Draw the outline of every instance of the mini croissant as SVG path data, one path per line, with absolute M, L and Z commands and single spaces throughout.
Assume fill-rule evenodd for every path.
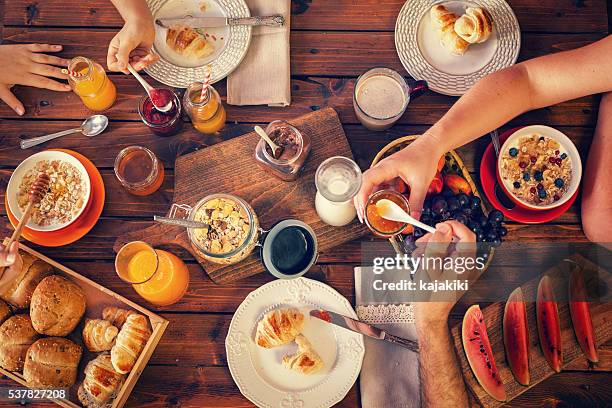
M 166 37 L 166 42 L 169 47 L 179 54 L 185 57 L 198 59 L 206 57 L 214 52 L 214 47 L 193 28 L 184 26 L 173 26 L 168 29 Z
M 304 325 L 304 316 L 297 308 L 286 308 L 282 309 L 277 309 L 265 314 L 263 318 L 258 322 L 255 341 L 258 345 L 265 348 L 272 348 L 286 344 L 294 340 L 296 336 L 300 333 Z
M 119 331 L 119 329 L 106 320 L 96 319 L 87 319 L 82 334 L 83 341 L 88 350 L 92 352 L 96 352 L 107 351 L 111 349 L 115 341 L 115 339 Z
M 489 13 L 484 9 L 480 7 L 470 7 L 466 9 L 466 13 L 454 22 L 454 30 L 460 37 L 469 43 L 472 44 L 485 42 L 491 34 L 493 27 L 492 19 Z
M 444 6 L 439 4 L 431 7 L 430 14 L 431 24 L 436 31 L 440 39 L 442 46 L 452 53 L 458 55 L 463 55 L 468 48 L 469 44 L 455 32 L 454 25 L 458 17 Z
M 132 314 L 137 314 L 130 310 L 123 309 L 112 306 L 104 307 L 102 314 L 103 319 L 109 321 L 113 325 L 120 329 L 121 329 L 126 320 L 128 316 Z
M 130 372 L 134 366 L 151 334 L 146 317 L 139 314 L 130 314 L 121 329 L 111 350 L 111 361 L 115 371 L 121 374 L 126 374 Z
M 284 356 L 282 362 L 283 366 L 290 369 L 306 375 L 314 374 L 319 371 L 324 367 L 324 363 L 318 353 L 313 348 L 311 344 L 303 335 L 300 334 L 296 336 L 295 340 L 298 346 L 297 354 Z
M 116 372 L 113 367 L 111 361 L 111 356 L 107 353 L 103 353 L 88 363 L 85 369 L 85 378 L 77 390 L 78 397 L 83 406 L 89 408 L 100 408 L 108 406 L 112 398 L 114 398 L 124 382 L 125 376 Z

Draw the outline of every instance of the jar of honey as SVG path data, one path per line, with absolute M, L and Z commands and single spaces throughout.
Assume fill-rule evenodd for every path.
M 69 71 L 75 73 L 69 76 L 69 82 L 73 90 L 81 99 L 87 108 L 93 111 L 103 111 L 111 107 L 114 103 L 116 99 L 116 88 L 112 81 L 107 77 L 103 67 L 99 64 L 87 58 L 78 56 L 72 59 L 69 64 Z
M 378 212 L 376 203 L 382 199 L 388 199 L 401 207 L 406 213 L 410 214 L 410 207 L 408 201 L 405 196 L 393 190 L 387 189 L 374 192 L 369 198 L 365 210 L 365 222 L 368 228 L 377 236 L 384 238 L 390 238 L 401 233 L 409 224 L 396 221 L 388 220 L 382 217 Z
M 115 160 L 114 169 L 116 177 L 124 188 L 132 194 L 140 196 L 146 196 L 152 194 L 160 188 L 163 182 L 165 173 L 163 163 L 149 149 L 139 146 L 130 146 L 120 151 Z
M 206 85 L 203 90 L 203 83 L 195 82 L 190 85 L 185 92 L 183 102 L 184 108 L 190 118 L 195 129 L 204 134 L 213 134 L 219 131 L 225 126 L 226 116 L 226 112 L 218 93 L 211 85 Z

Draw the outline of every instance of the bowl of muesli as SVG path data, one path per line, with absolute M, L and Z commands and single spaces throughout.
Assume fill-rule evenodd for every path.
M 66 227 L 72 223 L 82 214 L 89 200 L 91 188 L 89 175 L 81 162 L 76 158 L 65 152 L 49 150 L 34 154 L 23 161 L 12 174 L 7 187 L 7 200 L 10 211 L 17 219 L 21 219 L 28 204 L 29 192 L 31 186 L 41 172 L 45 172 L 51 179 L 49 190 L 40 203 L 35 205 L 27 227 L 36 231 L 55 231 Z
M 504 191 L 519 206 L 533 210 L 549 210 L 563 204 L 572 197 L 577 190 L 581 180 L 582 168 L 580 156 L 574 144 L 565 134 L 551 127 L 539 125 L 535 125 L 522 128 L 513 133 L 504 143 L 500 150 L 497 166 L 497 176 Z

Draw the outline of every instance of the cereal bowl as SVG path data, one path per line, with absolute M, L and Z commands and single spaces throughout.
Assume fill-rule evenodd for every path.
M 30 229 L 43 232 L 55 231 L 66 227 L 75 221 L 85 210 L 91 194 L 91 184 L 89 176 L 83 164 L 76 158 L 66 152 L 48 150 L 33 155 L 24 160 L 14 171 L 7 186 L 7 200 L 10 211 L 17 219 L 21 219 L 27 205 L 28 193 L 31 184 L 37 177 L 42 168 L 51 178 L 50 189 L 40 204 L 36 205 L 31 217 L 26 226 Z
M 576 192 L 580 184 L 582 173 L 582 168 L 580 156 L 574 144 L 565 134 L 551 127 L 539 125 L 525 127 L 518 130 L 508 137 L 502 146 L 497 161 L 497 177 L 503 189 L 510 199 L 522 208 L 539 211 L 548 210 L 558 207 L 568 201 Z

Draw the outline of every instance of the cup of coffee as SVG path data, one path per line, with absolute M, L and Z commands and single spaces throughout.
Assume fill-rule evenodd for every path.
M 416 81 L 413 87 L 409 86 L 403 77 L 397 72 L 389 68 L 377 67 L 366 72 L 359 77 L 356 83 L 353 95 L 353 103 L 356 116 L 365 127 L 371 130 L 380 131 L 388 129 L 402 116 L 411 100 L 425 92 L 428 88 L 426 81 Z

